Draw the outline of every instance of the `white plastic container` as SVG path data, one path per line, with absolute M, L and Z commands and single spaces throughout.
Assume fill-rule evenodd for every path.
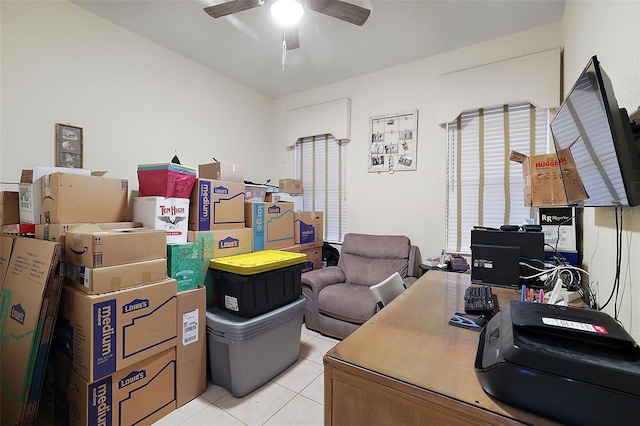
M 259 316 L 249 319 L 221 310 L 216 306 L 207 309 L 207 329 L 208 349 L 212 383 L 225 388 L 235 397 L 243 397 L 274 378 L 298 360 L 301 328 L 305 305 L 305 299 L 301 298 L 296 301 Z

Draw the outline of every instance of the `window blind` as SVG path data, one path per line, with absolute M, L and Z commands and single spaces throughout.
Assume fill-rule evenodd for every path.
M 347 141 L 339 141 L 329 134 L 299 139 L 295 145 L 296 178 L 302 180 L 303 186 L 303 207 L 305 211 L 323 212 L 324 226 L 324 241 L 336 243 L 342 242 L 346 229 L 346 198 L 347 194 L 346 177 L 346 153 Z
M 526 102 L 496 107 L 471 110 L 463 113 L 454 121 L 447 124 L 447 231 L 446 248 L 448 252 L 470 254 L 470 232 L 474 226 L 500 227 L 505 224 L 524 224 L 525 220 L 533 217 L 533 210 L 524 205 L 524 182 L 521 164 L 508 161 L 510 151 L 514 150 L 529 155 L 549 152 L 549 110 L 537 108 Z

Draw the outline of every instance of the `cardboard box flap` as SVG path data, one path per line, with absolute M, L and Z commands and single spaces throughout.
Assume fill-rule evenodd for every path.
M 512 150 L 510 154 L 509 160 L 512 161 L 520 163 L 523 163 L 529 157 L 526 155 Z
M 22 170 L 20 181 L 20 183 L 33 183 L 33 170 Z
M 106 171 L 92 171 L 91 174 L 93 176 L 101 177 L 105 175 L 108 172 Z

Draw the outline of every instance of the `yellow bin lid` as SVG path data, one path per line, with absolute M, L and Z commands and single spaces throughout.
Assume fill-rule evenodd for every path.
M 262 251 L 212 259 L 210 261 L 210 267 L 214 269 L 230 272 L 242 275 L 251 275 L 306 262 L 308 255 L 301 253 L 294 253 L 276 250 L 266 250 Z

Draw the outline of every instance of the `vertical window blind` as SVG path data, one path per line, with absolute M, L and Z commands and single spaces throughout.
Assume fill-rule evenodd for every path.
M 296 178 L 302 180 L 303 186 L 303 205 L 305 211 L 323 212 L 324 220 L 324 241 L 335 243 L 342 242 L 346 229 L 346 199 L 347 195 L 346 176 L 346 155 L 347 141 L 337 140 L 330 134 L 299 139 L 295 145 Z
M 533 209 L 524 205 L 524 182 L 521 163 L 508 161 L 511 150 L 530 155 L 548 152 L 550 146 L 549 125 L 550 113 L 548 109 L 539 109 L 526 102 L 462 112 L 456 121 L 446 124 L 447 146 L 447 252 L 470 254 L 470 232 L 474 226 L 500 227 L 505 224 L 521 225 L 528 219 L 533 218 Z

